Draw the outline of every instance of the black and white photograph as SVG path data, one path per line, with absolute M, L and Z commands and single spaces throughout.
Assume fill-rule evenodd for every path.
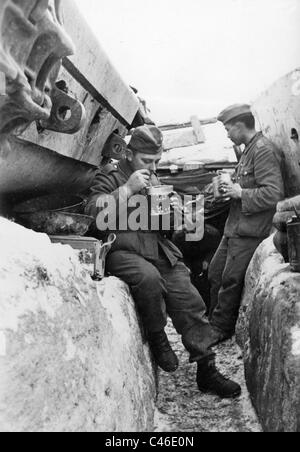
M 300 432 L 300 0 L 0 0 L 0 433 L 101 433 L 100 446 L 106 449 L 200 448 L 202 433 L 259 433 Z

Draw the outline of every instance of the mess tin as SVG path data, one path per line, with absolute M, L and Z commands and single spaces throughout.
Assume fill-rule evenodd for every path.
M 57 244 L 68 245 L 79 252 L 79 258 L 82 264 L 86 265 L 89 272 L 94 280 L 101 280 L 105 275 L 105 271 L 106 257 L 116 239 L 116 235 L 111 233 L 108 237 L 106 242 L 100 241 L 94 238 L 90 237 L 67 236 L 51 235 L 49 237 L 52 243 Z
M 151 203 L 151 216 L 158 216 L 163 215 L 170 214 L 171 211 L 170 198 L 174 191 L 174 187 L 171 185 L 160 185 L 156 186 L 151 186 L 146 189 L 148 198 Z

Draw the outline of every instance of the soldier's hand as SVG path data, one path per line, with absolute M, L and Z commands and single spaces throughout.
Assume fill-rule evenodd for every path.
M 242 195 L 242 189 L 240 185 L 236 183 L 237 184 L 232 184 L 222 184 L 222 188 L 223 198 L 237 199 L 241 199 Z
M 181 212 L 183 213 L 183 207 L 181 198 L 176 192 L 172 192 L 171 196 L 170 197 L 170 205 L 174 211 Z
M 131 196 L 138 193 L 143 189 L 149 186 L 150 176 L 150 171 L 145 169 L 143 169 L 137 171 L 131 175 L 131 176 L 125 185 L 126 185 L 127 188 L 129 193 L 129 196 Z

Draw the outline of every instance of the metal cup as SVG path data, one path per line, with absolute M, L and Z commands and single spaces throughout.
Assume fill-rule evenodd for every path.
M 161 215 L 170 214 L 170 196 L 174 190 L 174 187 L 171 185 L 161 185 L 157 186 L 151 186 L 147 188 L 147 194 L 151 203 L 151 216 L 157 216 Z
M 300 272 L 300 222 L 299 217 L 293 217 L 293 219 L 287 222 L 287 228 L 288 250 L 289 259 L 291 270 L 294 272 Z
M 213 190 L 214 198 L 217 200 L 221 198 L 225 201 L 225 200 L 229 200 L 229 198 L 224 199 L 223 195 L 224 195 L 225 192 L 220 188 L 221 183 L 230 183 L 231 181 L 231 177 L 229 173 L 222 173 L 218 176 L 213 178 L 212 182 L 213 186 Z

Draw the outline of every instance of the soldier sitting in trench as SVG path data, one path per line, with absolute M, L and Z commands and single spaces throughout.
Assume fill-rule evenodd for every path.
M 99 221 L 99 217 L 108 207 L 108 195 L 112 195 L 116 203 L 111 218 L 115 219 L 119 214 L 119 228 L 114 221 L 106 228 L 111 232 L 115 232 L 117 238 L 107 259 L 106 266 L 109 273 L 123 280 L 129 285 L 143 323 L 153 355 L 158 365 L 166 372 L 174 372 L 178 366 L 178 360 L 169 343 L 165 330 L 168 313 L 176 330 L 182 337 L 182 341 L 189 353 L 191 363 L 197 362 L 197 383 L 200 391 L 217 393 L 220 397 L 228 398 L 238 396 L 242 390 L 239 385 L 220 374 L 215 365 L 215 356 L 210 346 L 211 327 L 206 316 L 206 307 L 196 288 L 192 285 L 189 272 L 183 261 L 182 252 L 167 238 L 168 234 L 150 230 L 122 230 L 120 214 L 132 197 L 146 189 L 150 185 L 160 185 L 155 173 L 163 151 L 163 137 L 161 131 L 153 126 L 142 126 L 133 130 L 132 136 L 125 157 L 116 165 L 110 164 L 99 170 L 96 175 L 87 207 L 85 212 Z

